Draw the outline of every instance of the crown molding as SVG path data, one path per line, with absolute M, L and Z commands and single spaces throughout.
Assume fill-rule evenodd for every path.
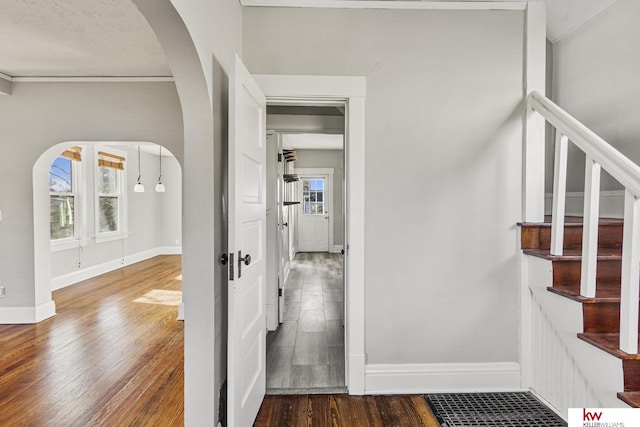
M 50 76 L 43 76 L 41 77 L 12 77 L 11 81 L 15 83 L 96 83 L 100 83 L 104 82 L 111 83 L 122 83 L 161 82 L 175 82 L 174 77 L 170 76 L 162 77 L 138 77 L 134 76 L 124 77 L 90 77 Z
M 519 1 L 417 1 L 357 0 L 239 0 L 243 7 L 286 7 L 309 8 L 331 8 L 354 9 L 397 9 L 416 10 L 420 9 L 427 10 L 525 10 L 527 1 L 523 0 Z

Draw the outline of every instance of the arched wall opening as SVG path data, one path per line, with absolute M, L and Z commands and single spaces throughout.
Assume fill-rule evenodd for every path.
M 226 374 L 225 321 L 223 306 L 223 284 L 225 277 L 224 269 L 216 262 L 216 255 L 226 250 L 223 213 L 223 160 L 227 137 L 227 78 L 225 72 L 213 56 L 213 52 L 207 52 L 207 68 L 203 67 L 191 35 L 171 0 L 132 0 L 152 28 L 162 47 L 174 77 L 182 110 L 184 130 L 183 219 L 183 256 L 182 260 L 185 331 L 184 343 L 185 349 L 185 425 L 214 425 L 218 420 L 219 393 Z M 206 18 L 206 27 L 215 26 L 215 22 L 229 21 L 221 15 Z M 191 4 L 180 2 L 184 9 L 200 10 L 204 3 Z M 211 82 L 211 87 L 207 83 L 207 77 Z
M 102 141 L 68 141 L 51 146 L 38 159 L 33 166 L 34 257 L 36 277 L 36 297 L 38 306 L 43 304 L 52 316 L 51 292 L 55 290 L 133 263 L 161 254 L 181 254 L 181 241 L 182 170 L 180 164 L 167 148 L 148 142 Z M 51 215 L 49 184 L 49 172 L 52 162 L 66 150 L 80 146 L 80 160 L 71 162 L 76 173 L 74 180 L 74 232 L 72 238 L 51 240 Z M 116 231 L 103 233 L 99 224 L 98 189 L 97 175 L 98 152 L 106 152 L 124 157 L 123 169 L 120 175 L 118 204 L 120 212 Z M 134 194 L 133 187 L 138 176 L 137 146 L 143 147 L 140 158 L 143 175 L 142 182 L 146 184 L 147 192 Z M 159 176 L 161 152 L 163 184 L 167 190 L 163 193 L 154 192 L 154 187 Z M 58 214 L 59 220 L 68 222 L 68 218 L 62 218 Z

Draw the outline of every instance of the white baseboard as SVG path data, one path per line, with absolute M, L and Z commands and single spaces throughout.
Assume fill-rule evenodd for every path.
M 333 245 L 330 249 L 330 253 L 341 253 L 343 246 L 341 245 Z
M 168 247 L 159 247 L 125 256 L 124 260 L 120 258 L 61 275 L 52 278 L 51 283 L 51 289 L 54 291 L 71 285 L 115 270 L 159 255 L 181 254 L 181 247 Z
M 158 251 L 157 255 L 181 255 L 182 253 L 182 247 L 180 246 L 164 246 L 162 247 L 158 247 L 157 250 Z
M 181 302 L 179 306 L 178 307 L 178 315 L 177 320 L 184 321 L 184 302 Z
M 350 395 L 364 395 L 366 392 L 366 367 L 365 363 L 366 359 L 366 355 L 362 353 L 349 354 L 349 367 L 348 390 Z
M 600 196 L 600 218 L 623 218 L 624 212 L 624 202 L 625 192 L 622 190 L 614 191 L 601 191 Z M 566 201 L 565 212 L 567 216 L 583 216 L 584 202 L 584 192 L 567 192 Z M 552 197 L 552 193 L 545 193 L 545 215 L 551 215 Z
M 291 270 L 290 266 L 290 262 L 286 262 L 284 266 L 284 270 L 283 274 L 284 276 L 282 284 L 283 282 L 283 286 L 286 282 L 289 276 L 289 274 Z
M 56 312 L 55 302 L 51 300 L 37 307 L 4 307 L 0 308 L 0 324 L 33 324 L 49 318 L 55 316 Z
M 370 364 L 366 366 L 365 377 L 365 393 L 370 394 L 410 394 L 436 392 L 459 392 L 510 391 L 521 390 L 520 379 L 520 364 L 515 362 L 503 362 L 499 363 L 458 363 L 414 364 Z

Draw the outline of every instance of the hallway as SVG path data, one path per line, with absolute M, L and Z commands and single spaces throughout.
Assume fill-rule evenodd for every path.
M 345 392 L 345 365 L 343 316 L 344 312 L 343 267 L 343 256 L 339 254 L 321 253 L 298 253 L 291 263 L 291 270 L 284 287 L 285 308 L 283 322 L 276 331 L 268 333 L 267 344 L 267 394 L 273 394 L 300 392 Z

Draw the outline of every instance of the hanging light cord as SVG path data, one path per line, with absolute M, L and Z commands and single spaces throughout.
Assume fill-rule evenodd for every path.
M 159 158 L 160 156 L 159 163 L 159 174 L 158 183 L 161 183 L 162 173 L 162 147 L 160 147 L 160 153 Z

